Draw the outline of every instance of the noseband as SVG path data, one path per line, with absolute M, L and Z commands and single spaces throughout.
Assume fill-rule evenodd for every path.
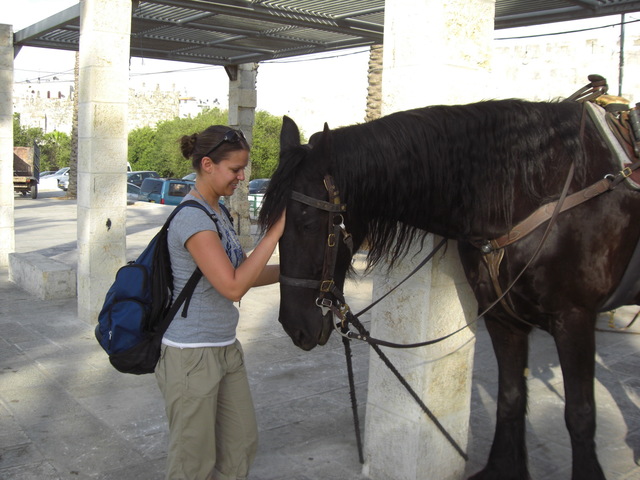
M 291 199 L 323 211 L 329 212 L 328 223 L 328 235 L 325 247 L 321 280 L 292 278 L 281 274 L 279 283 L 290 286 L 317 289 L 319 293 L 315 304 L 322 309 L 324 315 L 333 305 L 332 300 L 325 297 L 326 293 L 331 293 L 337 298 L 344 302 L 344 297 L 342 293 L 335 285 L 334 277 L 338 250 L 338 240 L 340 236 L 352 255 L 353 243 L 351 235 L 345 229 L 343 213 L 347 212 L 346 204 L 342 203 L 333 179 L 329 174 L 324 177 L 324 184 L 329 196 L 329 201 L 319 200 L 295 191 L 292 192 Z

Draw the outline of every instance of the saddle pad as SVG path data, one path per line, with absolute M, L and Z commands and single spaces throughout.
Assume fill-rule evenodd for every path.
M 601 107 L 591 102 L 585 102 L 586 107 L 590 117 L 593 121 L 599 132 L 609 148 L 617 159 L 621 171 L 635 159 L 631 159 L 628 155 L 612 132 L 606 120 L 606 111 Z M 630 177 L 626 178 L 627 184 L 633 188 L 640 190 L 640 170 L 635 170 Z

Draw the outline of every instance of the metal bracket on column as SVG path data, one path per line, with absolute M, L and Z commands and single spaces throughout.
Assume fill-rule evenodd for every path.
M 239 67 L 236 63 L 235 65 L 225 65 L 224 67 L 227 74 L 231 82 L 232 81 L 237 81 L 238 77 L 238 73 Z

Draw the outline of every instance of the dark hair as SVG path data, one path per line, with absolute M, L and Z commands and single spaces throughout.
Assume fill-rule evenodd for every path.
M 249 151 L 250 147 L 243 134 L 238 130 L 240 141 L 234 142 L 228 142 L 223 140 L 225 135 L 234 129 L 223 125 L 213 125 L 201 132 L 190 135 L 185 135 L 180 138 L 180 146 L 182 154 L 186 159 L 191 159 L 194 170 L 199 173 L 201 166 L 201 161 L 204 156 L 209 156 L 216 165 L 229 156 L 232 151 L 245 150 Z M 219 144 L 212 153 L 211 149 Z

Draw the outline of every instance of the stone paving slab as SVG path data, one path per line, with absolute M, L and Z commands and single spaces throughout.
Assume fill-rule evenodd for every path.
M 168 435 L 161 397 L 152 375 L 136 376 L 120 374 L 112 368 L 93 336 L 93 326 L 77 318 L 76 299 L 35 300 L 8 280 L 6 269 L 0 269 L 0 480 L 45 479 L 153 480 L 163 478 Z M 260 445 L 249 480 L 365 480 L 357 455 L 342 342 L 333 336 L 327 345 L 305 353 L 294 346 L 277 322 L 278 286 L 270 286 L 252 290 L 241 302 L 239 335 L 244 347 L 259 424 Z M 597 382 L 598 421 L 597 440 L 601 461 L 609 480 L 640 480 L 640 335 L 611 334 L 604 316 L 598 325 L 609 331 L 597 333 Z M 570 478 L 570 448 L 563 418 L 564 396 L 561 373 L 551 336 L 536 331 L 532 336 L 529 388 L 528 445 L 533 479 L 558 480 Z M 37 200 L 16 198 L 16 250 L 37 251 L 73 265 L 75 261 L 75 202 L 41 195 Z M 476 471 L 484 465 L 493 435 L 497 381 L 496 363 L 482 322 L 478 327 L 473 380 L 467 475 Z M 136 204 L 129 207 L 127 256 L 135 257 L 169 214 L 168 207 Z M 356 343 L 353 347 L 360 425 L 364 425 L 369 363 L 369 347 Z M 346 295 L 355 311 L 363 307 L 371 300 L 371 280 L 365 279 L 347 288 Z M 623 325 L 638 309 L 632 306 L 616 313 L 617 324 Z M 437 480 L 425 472 L 424 480 Z

